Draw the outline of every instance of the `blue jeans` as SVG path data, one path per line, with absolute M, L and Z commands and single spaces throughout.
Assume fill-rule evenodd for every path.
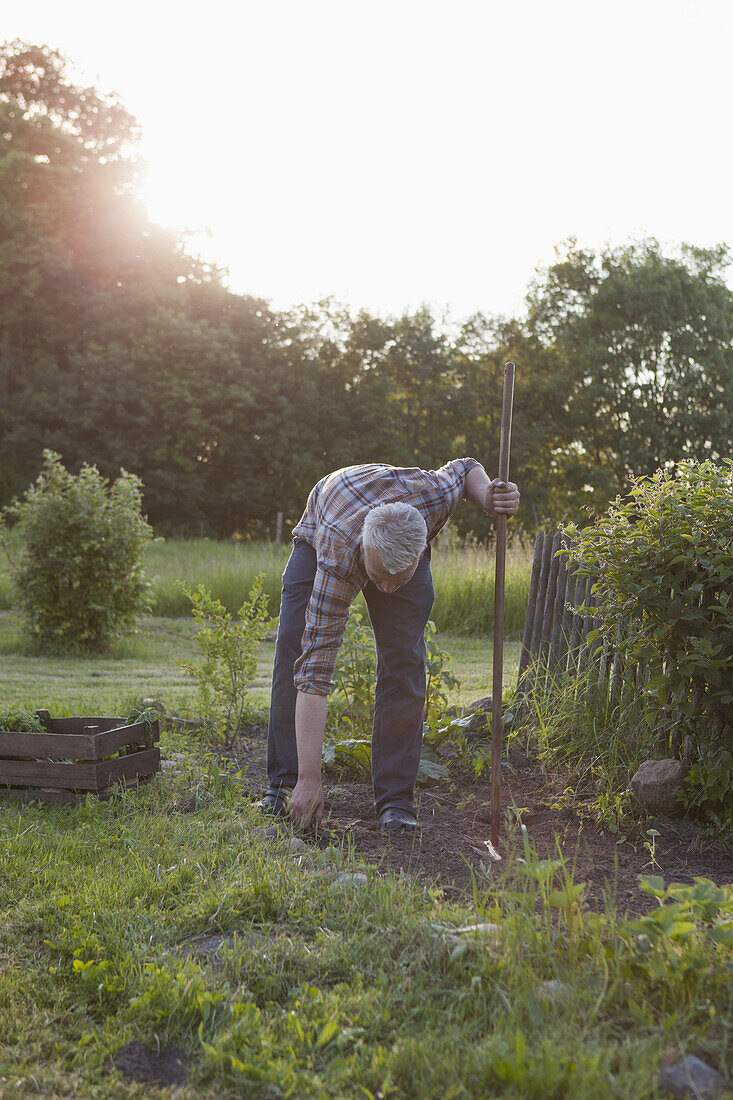
M 377 678 L 372 736 L 372 778 L 376 813 L 390 806 L 412 811 L 414 783 L 420 761 L 426 685 L 424 630 L 433 605 L 434 593 L 428 550 L 410 581 L 392 594 L 384 594 L 369 581 L 363 590 L 375 638 L 377 654 Z M 300 653 L 306 613 L 316 571 L 316 552 L 309 544 L 297 538 L 283 576 L 282 597 L 272 683 L 268 736 L 268 774 L 271 791 L 296 786 L 298 767 L 295 722 L 296 691 L 293 681 L 293 666 Z

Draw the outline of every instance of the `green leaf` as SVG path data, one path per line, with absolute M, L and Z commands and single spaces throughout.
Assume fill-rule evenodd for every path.
M 339 1033 L 339 1027 L 336 1020 L 332 1017 L 324 1026 L 321 1030 L 317 1038 L 315 1045 L 315 1049 L 320 1050 L 333 1040 L 335 1036 Z

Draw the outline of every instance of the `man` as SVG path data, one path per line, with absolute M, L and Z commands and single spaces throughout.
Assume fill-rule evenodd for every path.
M 273 675 L 268 736 L 268 790 L 259 806 L 270 814 L 291 814 L 294 821 L 307 826 L 323 815 L 321 761 L 328 693 L 351 602 L 363 590 L 375 638 L 377 651 L 377 680 L 372 738 L 372 777 L 376 812 L 384 829 L 416 828 L 412 791 L 420 760 L 425 696 L 425 629 L 432 607 L 434 595 L 430 566 L 430 544 L 464 498 L 494 516 L 516 514 L 520 497 L 516 484 L 492 481 L 475 458 L 455 459 L 436 471 L 376 464 L 347 467 L 324 477 L 311 491 L 304 514 L 294 530 L 294 547 L 285 572 Z

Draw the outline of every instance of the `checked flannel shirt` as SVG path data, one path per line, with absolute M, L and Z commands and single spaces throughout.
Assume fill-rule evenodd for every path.
M 309 694 L 328 695 L 333 687 L 332 676 L 347 621 L 349 606 L 368 581 L 362 557 L 361 535 L 364 519 L 368 511 L 380 504 L 402 502 L 412 504 L 426 521 L 428 543 L 432 540 L 451 517 L 463 496 L 466 476 L 472 467 L 480 465 L 474 458 L 452 460 L 436 471 L 377 464 L 351 466 L 335 471 L 319 481 L 311 492 L 303 515 L 292 534 L 310 544 L 316 550 L 317 566 L 311 597 L 307 608 L 301 653 L 295 664 L 294 684 L 298 690 Z

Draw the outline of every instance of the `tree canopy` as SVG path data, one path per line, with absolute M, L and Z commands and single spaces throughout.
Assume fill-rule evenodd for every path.
M 733 298 L 723 279 L 729 260 L 727 247 L 665 249 L 653 239 L 595 252 L 568 241 L 529 287 L 525 314 L 514 319 L 478 314 L 448 332 L 426 308 L 397 317 L 381 317 L 326 301 L 283 312 L 260 299 L 228 292 L 220 271 L 191 256 L 177 237 L 150 222 L 137 195 L 139 125 L 118 100 L 75 82 L 68 61 L 57 51 L 16 41 L 0 46 L 0 506 L 24 491 L 40 471 L 44 448 L 59 452 L 70 470 L 92 462 L 109 478 L 124 467 L 143 479 L 145 512 L 162 533 L 272 534 L 277 510 L 296 523 L 311 485 L 332 468 L 370 460 L 435 468 L 453 456 L 474 455 L 492 472 L 498 455 L 501 391 L 505 359 L 518 363 L 511 473 L 522 489 L 521 523 L 532 531 L 548 520 L 585 520 L 600 511 L 636 477 L 683 459 L 730 458 L 733 440 Z M 463 533 L 488 538 L 492 524 L 471 508 L 455 519 Z

